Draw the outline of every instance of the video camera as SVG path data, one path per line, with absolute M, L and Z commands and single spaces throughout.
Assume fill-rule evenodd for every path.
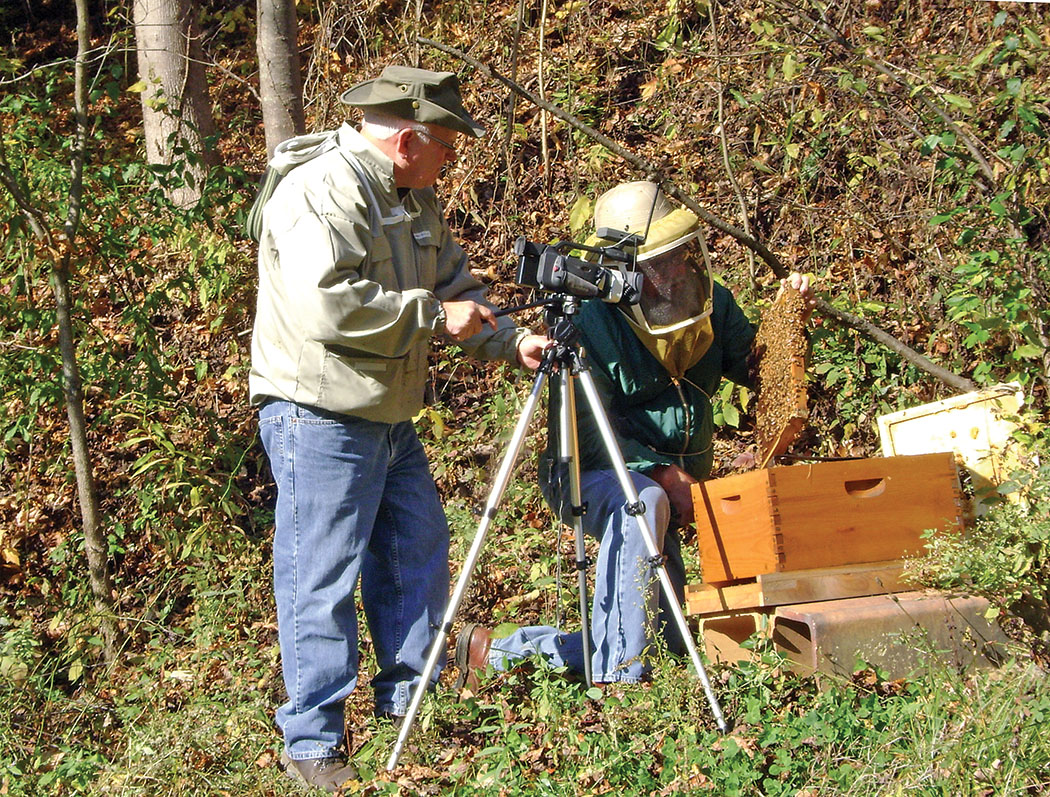
M 516 280 L 519 285 L 582 298 L 599 298 L 607 303 L 633 305 L 640 301 L 642 275 L 634 270 L 635 256 L 626 251 L 627 247 L 635 248 L 642 242 L 640 236 L 600 227 L 596 236 L 611 243 L 606 246 L 592 246 L 566 241 L 548 245 L 531 242 L 524 237 L 518 237 L 513 250 L 519 259 Z M 580 250 L 597 254 L 596 260 L 586 260 L 569 253 Z M 609 262 L 626 264 L 626 270 L 616 265 L 606 267 Z

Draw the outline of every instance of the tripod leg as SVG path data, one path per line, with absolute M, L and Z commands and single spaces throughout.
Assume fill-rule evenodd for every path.
M 392 771 L 397 764 L 440 656 L 445 655 L 447 642 L 455 616 L 464 597 L 484 544 L 487 534 L 509 481 L 532 417 L 535 413 L 546 378 L 546 371 L 541 368 L 537 374 L 532 390 L 519 419 L 489 496 L 483 515 L 442 621 L 438 629 L 394 747 L 387 764 L 387 771 Z
M 563 367 L 558 374 L 560 394 L 559 435 L 559 462 L 567 465 L 569 480 L 569 497 L 575 535 L 576 568 L 577 572 L 582 648 L 585 681 L 589 685 L 593 683 L 591 640 L 587 586 L 586 559 L 582 515 L 584 508 L 581 495 L 579 453 L 576 423 L 575 394 L 572 384 L 573 377 L 569 369 Z
M 658 562 L 657 571 L 661 587 L 698 676 L 703 686 L 711 709 L 719 729 L 724 733 L 728 728 L 683 614 L 668 573 L 655 542 L 655 537 L 643 512 L 638 510 L 639 496 L 629 475 L 624 459 L 589 372 L 581 367 L 577 375 L 598 426 L 611 462 L 628 502 L 628 510 L 634 514 L 649 554 L 654 562 Z

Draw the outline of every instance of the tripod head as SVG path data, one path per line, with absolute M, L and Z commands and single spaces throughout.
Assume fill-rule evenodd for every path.
M 544 322 L 547 327 L 547 337 L 554 342 L 546 350 L 538 371 L 550 375 L 555 364 L 568 368 L 575 374 L 582 366 L 579 347 L 580 331 L 571 319 L 579 310 L 580 298 L 572 294 L 555 294 L 528 306 L 545 306 Z
M 498 317 L 537 307 L 545 307 L 544 322 L 548 329 L 547 337 L 555 343 L 545 350 L 543 359 L 536 371 L 548 375 L 552 373 L 554 364 L 558 363 L 569 368 L 575 373 L 584 368 L 579 348 L 580 330 L 571 322 L 571 317 L 578 312 L 581 300 L 577 295 L 568 293 L 557 293 L 527 304 L 501 309 L 493 314 Z
M 545 307 L 544 322 L 548 329 L 548 337 L 562 345 L 576 345 L 579 337 L 579 331 L 571 322 L 570 318 L 578 312 L 581 300 L 577 295 L 566 293 L 560 293 L 544 297 L 536 301 L 495 311 L 494 316 L 499 317 L 537 307 Z

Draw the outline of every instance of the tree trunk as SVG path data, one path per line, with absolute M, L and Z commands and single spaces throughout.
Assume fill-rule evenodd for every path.
M 297 37 L 298 29 L 295 0 L 257 0 L 257 56 L 259 64 L 260 95 L 268 157 L 272 155 L 276 145 L 282 141 L 305 132 L 305 121 Z
M 58 319 L 63 380 L 72 453 L 84 534 L 90 584 L 103 642 L 103 653 L 107 663 L 115 662 L 119 641 L 119 630 L 115 615 L 115 594 L 108 564 L 107 542 L 99 519 L 99 508 L 88 444 L 81 379 L 77 361 L 70 308 L 69 271 L 72 244 L 79 226 L 83 185 L 83 171 L 87 156 L 88 127 L 86 73 L 90 44 L 89 18 L 86 0 L 76 0 L 78 45 L 74 86 L 74 108 L 76 131 L 69 204 L 63 227 L 63 252 L 56 262 L 52 277 Z
M 147 160 L 151 165 L 176 165 L 175 174 L 181 173 L 184 185 L 164 186 L 168 197 L 181 207 L 190 206 L 200 198 L 207 167 L 218 162 L 218 153 L 213 140 L 215 130 L 196 22 L 196 5 L 194 0 L 134 0 L 134 20 L 138 58 L 139 78 L 146 85 L 141 94 Z
M 81 378 L 76 358 L 70 306 L 68 263 L 55 264 L 52 277 L 52 286 L 56 301 L 64 389 L 71 447 L 85 542 L 89 581 L 102 638 L 104 659 L 109 663 L 115 662 L 120 636 L 115 616 L 114 587 L 109 569 L 107 545 L 100 515 L 88 442 Z

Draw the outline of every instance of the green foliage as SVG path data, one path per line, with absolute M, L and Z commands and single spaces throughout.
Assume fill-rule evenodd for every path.
M 1009 14 L 999 13 L 992 25 L 1006 29 L 1000 41 L 988 45 L 968 64 L 955 64 L 948 72 L 953 79 L 964 82 L 984 73 L 991 82 L 991 97 L 983 103 L 986 116 L 982 124 L 995 148 L 993 185 L 959 135 L 950 129 L 926 137 L 922 154 L 937 154 L 936 180 L 950 192 L 950 206 L 932 217 L 929 224 L 955 230 L 959 264 L 952 270 L 953 279 L 945 299 L 949 318 L 968 331 L 960 346 L 971 360 L 974 380 L 982 384 L 1013 380 L 1029 386 L 1036 377 L 1047 375 L 1048 352 L 1045 319 L 1050 273 L 1050 249 L 1037 233 L 1047 222 L 1043 197 L 1050 159 L 1050 114 L 1047 110 L 1045 90 L 1031 68 L 1050 54 L 1048 44 L 1028 27 L 1009 31 Z
M 40 636 L 28 621 L 16 627 L 0 622 L 0 695 L 6 707 L 0 715 L 0 787 L 9 794 L 27 797 L 59 793 L 147 795 L 213 794 L 225 789 L 238 793 L 277 793 L 285 776 L 265 763 L 274 759 L 271 708 L 277 697 L 274 686 L 277 652 L 273 631 L 261 628 L 274 610 L 267 585 L 251 575 L 264 566 L 258 554 L 227 561 L 234 573 L 221 590 L 197 590 L 195 608 L 182 629 L 165 617 L 142 627 L 145 642 L 127 658 L 126 666 L 72 683 L 59 666 L 60 658 L 41 650 Z M 22 666 L 4 668 L 12 659 Z
M 1032 250 L 1022 240 L 1004 240 L 1000 249 L 972 252 L 953 272 L 958 280 L 946 299 L 948 317 L 969 332 L 961 342 L 974 359 L 973 378 L 980 384 L 1016 381 L 1028 387 L 1043 370 L 1043 358 L 1048 352 L 1042 339 L 1045 309 L 1041 293 L 1050 282 L 1050 249 L 1044 247 Z
M 129 468 L 118 466 L 101 481 L 117 502 L 128 499 L 141 510 L 131 519 L 124 512 L 114 529 L 132 530 L 138 539 L 152 531 L 175 559 L 208 554 L 218 534 L 227 534 L 247 512 L 237 479 L 254 440 L 225 434 L 216 399 L 225 392 L 225 404 L 243 391 L 243 354 L 230 333 L 230 323 L 242 323 L 251 301 L 243 278 L 251 264 L 214 223 L 235 225 L 244 200 L 239 191 L 238 170 L 214 171 L 200 204 L 192 210 L 175 209 L 164 199 L 162 187 L 182 179 L 179 166 L 157 170 L 114 154 L 112 131 L 122 115 L 120 84 L 126 78 L 119 64 L 101 71 L 91 92 L 96 112 L 90 145 L 95 153 L 86 166 L 81 237 L 74 243 L 76 271 L 84 278 L 74 286 L 73 308 L 78 358 L 95 434 L 120 434 L 125 438 L 111 453 L 118 461 L 133 453 Z M 54 322 L 45 278 L 52 264 L 34 242 L 19 210 L 5 191 L 0 206 L 1 221 L 9 228 L 0 280 L 5 337 L 15 345 L 0 347 L 0 384 L 7 420 L 0 450 L 0 464 L 31 446 L 49 443 L 54 415 L 63 405 Z M 68 184 L 69 139 L 50 120 L 70 88 L 70 75 L 56 68 L 41 71 L 36 81 L 0 98 L 0 114 L 18 115 L 19 123 L 5 130 L 4 156 L 24 182 L 25 194 L 50 214 L 61 207 Z M 57 458 L 50 467 L 65 470 L 65 462 Z
M 829 399 L 832 409 L 830 417 L 820 418 L 821 425 L 828 430 L 830 439 L 845 441 L 870 439 L 875 430 L 875 421 L 878 416 L 901 409 L 900 403 L 909 397 L 908 389 L 920 381 L 920 376 L 915 368 L 900 361 L 884 348 L 845 329 L 823 325 L 811 334 L 813 364 L 810 370 L 813 375 L 810 389 L 813 395 Z M 823 405 L 817 398 L 818 407 Z
M 1043 653 L 1050 651 L 1050 467 L 1044 455 L 1039 465 L 1027 471 L 1014 474 L 1013 480 L 998 489 L 1005 499 L 976 521 L 975 527 L 965 533 L 932 535 L 927 545 L 930 555 L 914 563 L 915 572 L 927 583 L 946 588 L 963 588 L 988 599 L 991 604 L 989 616 L 1018 617 L 1028 628 L 1029 636 Z
M 757 117 L 751 145 L 729 142 L 745 175 L 750 167 L 765 175 L 764 185 L 793 186 L 799 203 L 780 211 L 782 240 L 803 244 L 797 252 L 827 286 L 851 296 L 844 309 L 866 316 L 921 350 L 928 343 L 933 358 L 983 384 L 1013 379 L 1034 387 L 1050 373 L 1046 323 L 1050 254 L 1045 246 L 1047 173 L 1050 156 L 1045 81 L 1040 65 L 1046 63 L 1048 46 L 1030 17 L 1007 12 L 989 13 L 978 21 L 987 40 L 969 50 L 916 57 L 900 87 L 877 69 L 898 70 L 914 51 L 909 36 L 924 34 L 901 19 L 899 7 L 856 22 L 848 35 L 857 58 L 841 58 L 843 50 L 824 51 L 779 14 L 757 11 L 743 18 L 764 56 L 765 80 L 749 82 L 750 92 L 727 86 L 740 111 L 730 124 Z M 884 356 L 868 350 L 855 352 L 852 337 L 834 334 L 815 346 L 814 363 L 840 387 L 829 392 L 848 410 L 901 401 L 919 374 L 871 361 Z M 917 211 L 932 220 L 927 237 L 912 231 L 886 246 L 900 228 L 897 212 L 837 214 L 834 208 L 857 201 L 872 207 L 918 188 L 903 177 L 918 165 L 930 178 L 927 208 L 914 197 L 896 206 L 903 217 Z M 914 131 L 885 136 L 884 121 L 905 109 L 915 117 Z M 815 215 L 829 212 L 838 222 L 829 226 Z M 860 374 L 851 375 L 852 359 L 859 356 Z M 923 273 L 918 279 L 911 258 L 917 258 Z
M 171 207 L 160 188 L 184 179 L 179 170 L 151 170 L 126 153 L 124 77 L 118 65 L 94 72 L 92 119 L 79 234 L 71 243 L 74 330 L 108 551 L 130 657 L 146 639 L 181 640 L 174 628 L 197 606 L 229 622 L 233 587 L 257 583 L 259 542 L 249 539 L 268 518 L 248 500 L 249 471 L 260 467 L 244 399 L 246 358 L 237 335 L 251 306 L 250 259 L 223 235 L 224 224 L 235 225 L 244 202 L 239 169 L 213 172 L 201 203 L 191 211 Z M 96 636 L 95 604 L 84 569 L 84 538 L 71 518 L 75 508 L 53 304 L 47 280 L 56 255 L 39 244 L 9 192 L 1 190 L 0 312 L 4 318 L 0 363 L 4 432 L 0 437 L 0 473 L 7 489 L 0 504 L 0 550 L 12 590 L 5 590 L 0 663 L 0 689 L 9 708 L 0 730 L 0 746 L 5 762 L 0 789 L 10 794 L 90 793 L 114 753 L 112 733 L 128 719 L 95 692 L 83 707 L 72 696 L 98 682 L 101 640 Z M 71 138 L 64 113 L 72 76 L 58 66 L 41 68 L 0 95 L 4 163 L 53 231 L 61 227 L 67 199 Z M 224 596 L 224 615 L 206 599 L 218 591 Z M 200 623 L 195 633 L 206 640 L 212 624 Z
M 139 506 L 130 527 L 138 535 L 157 535 L 166 550 L 177 558 L 208 557 L 228 526 L 235 523 L 244 510 L 244 502 L 236 479 L 253 441 L 232 440 L 213 425 L 195 427 L 196 414 L 193 408 L 179 405 L 165 406 L 157 402 L 146 402 L 151 418 L 122 413 L 116 420 L 127 420 L 126 429 L 130 437 L 122 445 L 137 455 L 130 467 L 129 487 Z M 127 403 L 133 406 L 140 397 L 127 396 Z
M 66 682 L 62 658 L 50 655 L 29 621 L 14 622 L 5 616 L 0 619 L 0 691 L 7 707 L 0 718 L 0 753 L 4 762 L 0 767 L 0 787 L 15 795 L 33 795 L 69 789 L 81 794 L 88 791 L 104 758 L 98 752 L 81 749 L 72 739 L 78 731 L 75 721 L 63 730 L 34 726 L 38 715 L 54 718 L 65 702 L 63 688 Z M 26 727 L 32 728 L 36 733 L 26 733 Z M 28 743 L 35 736 L 36 744 Z
M 662 658 L 651 684 L 604 688 L 599 694 L 566 680 L 558 668 L 521 669 L 500 675 L 457 703 L 447 691 L 426 702 L 413 738 L 419 752 L 401 760 L 407 774 L 415 771 L 415 761 L 439 761 L 441 766 L 415 782 L 374 780 L 394 738 L 390 732 L 378 734 L 362 746 L 354 762 L 377 794 L 393 794 L 404 788 L 433 788 L 456 794 L 705 793 L 732 795 L 862 794 L 897 793 L 937 782 L 936 794 L 969 794 L 975 781 L 995 794 L 1037 785 L 1039 768 L 1050 761 L 1050 748 L 1039 725 L 1050 710 L 1050 691 L 1036 670 L 1017 667 L 1005 678 L 983 673 L 969 680 L 935 667 L 913 680 L 889 682 L 866 670 L 853 683 L 818 684 L 786 673 L 776 655 L 760 653 L 752 664 L 715 672 L 716 690 L 733 725 L 729 735 L 718 734 L 698 681 L 683 671 L 684 663 Z M 1021 716 L 1015 709 L 1018 699 L 1032 708 Z
M 17 684 L 24 683 L 38 666 L 40 655 L 40 643 L 33 633 L 30 624 L 26 622 L 12 626 L 12 620 L 0 617 L 0 628 L 3 628 L 3 636 L 0 642 L 0 675 L 6 681 Z
M 753 396 L 752 391 L 745 387 L 736 385 L 726 380 L 712 398 L 713 418 L 716 427 L 722 427 L 739 428 L 742 414 L 748 412 Z

